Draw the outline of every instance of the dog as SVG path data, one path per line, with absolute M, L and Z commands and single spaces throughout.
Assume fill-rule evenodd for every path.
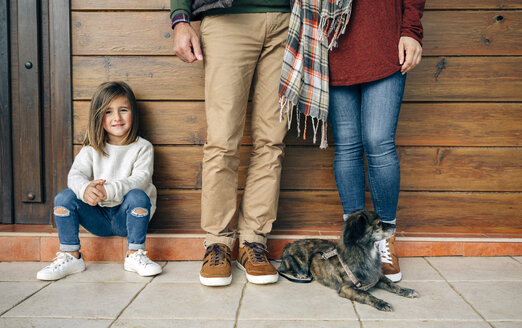
M 404 297 L 415 298 L 420 295 L 414 290 L 398 286 L 382 274 L 380 254 L 376 246 L 376 242 L 392 236 L 395 230 L 394 225 L 383 222 L 377 213 L 369 211 L 362 210 L 351 213 L 345 223 L 342 235 L 337 244 L 327 240 L 315 239 L 306 239 L 287 244 L 284 248 L 279 269 L 279 274 L 293 282 L 310 282 L 315 279 L 321 284 L 336 290 L 340 296 L 361 303 L 370 305 L 381 311 L 393 311 L 392 306 L 388 303 L 370 294 L 367 290 L 373 287 L 381 288 Z

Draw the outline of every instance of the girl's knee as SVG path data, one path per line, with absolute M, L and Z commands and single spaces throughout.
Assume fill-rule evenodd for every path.
M 151 206 L 150 200 L 147 194 L 143 190 L 137 189 L 133 189 L 126 194 L 124 201 L 128 207 L 130 209 L 134 212 L 136 209 L 136 215 L 147 215 L 149 210 Z
M 145 208 L 140 207 L 136 207 L 131 210 L 131 215 L 135 216 L 136 217 L 145 217 L 149 214 L 149 210 Z
M 62 191 L 56 195 L 54 200 L 55 210 L 55 215 L 57 209 L 60 209 L 58 214 L 65 214 L 63 210 L 64 209 L 68 208 L 72 208 L 72 207 L 74 203 L 77 199 L 76 195 L 72 190 L 68 189 Z

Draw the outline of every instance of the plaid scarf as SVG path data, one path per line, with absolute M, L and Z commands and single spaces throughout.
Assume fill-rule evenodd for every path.
M 289 129 L 291 124 L 293 108 L 296 110 L 297 132 L 299 138 L 300 132 L 300 120 L 299 113 L 305 114 L 305 122 L 302 139 L 306 139 L 307 117 L 310 115 L 314 131 L 314 144 L 316 141 L 316 137 L 320 122 L 322 122 L 322 128 L 320 148 L 327 148 L 327 126 L 329 99 L 329 80 L 328 51 L 337 45 L 338 37 L 344 33 L 350 17 L 352 0 L 295 0 L 290 20 L 289 32 L 283 61 L 279 92 L 280 96 L 281 116 L 287 115 Z

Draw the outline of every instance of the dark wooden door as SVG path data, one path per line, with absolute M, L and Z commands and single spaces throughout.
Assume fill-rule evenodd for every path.
M 2 189 L 2 201 L 6 203 L 2 209 L 2 222 L 22 224 L 47 224 L 51 222 L 51 213 L 53 197 L 56 191 L 65 187 L 64 177 L 70 164 L 72 150 L 70 139 L 71 130 L 70 91 L 69 18 L 69 1 L 27 0 L 10 0 L 3 3 L 4 12 L 8 13 L 7 34 L 9 41 L 9 56 L 2 58 L 2 64 L 7 63 L 10 75 L 7 86 L 10 103 L 4 108 L 2 103 L 2 114 L 9 118 L 9 122 L 2 121 L 2 127 L 7 126 L 10 130 L 2 130 L 2 148 L 2 181 L 6 181 L 6 187 Z

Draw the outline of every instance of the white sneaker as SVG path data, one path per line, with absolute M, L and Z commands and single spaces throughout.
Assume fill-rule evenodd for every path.
M 85 263 L 82 255 L 80 252 L 80 258 L 78 259 L 68 253 L 64 252 L 57 252 L 56 257 L 52 263 L 40 270 L 37 274 L 37 279 L 44 280 L 57 280 L 71 274 L 80 272 L 85 270 Z
M 140 249 L 135 252 L 125 257 L 124 268 L 126 271 L 137 272 L 141 276 L 149 276 L 156 275 L 162 272 L 162 269 L 160 265 L 150 260 L 147 256 L 147 252 Z

